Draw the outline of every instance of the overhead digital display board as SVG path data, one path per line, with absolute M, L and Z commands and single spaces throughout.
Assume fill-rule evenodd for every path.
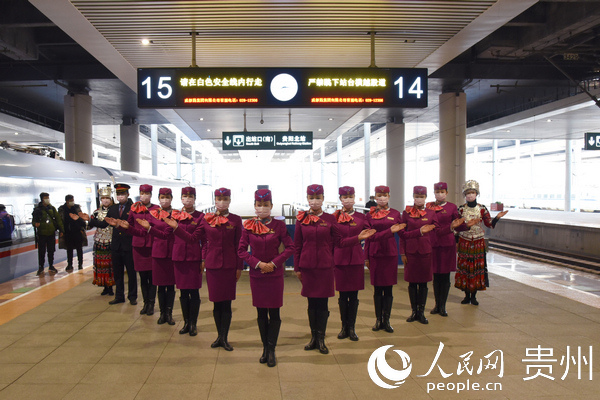
M 143 108 L 263 108 L 267 107 L 328 108 L 338 107 L 361 108 L 376 107 L 427 108 L 427 69 L 399 68 L 391 69 L 369 68 L 149 68 L 139 68 L 138 73 L 138 107 Z
M 313 148 L 313 132 L 309 131 L 294 131 L 276 132 L 272 131 L 250 132 L 222 132 L 222 150 L 309 150 Z
M 592 132 L 586 132 L 585 135 L 585 150 L 600 150 L 600 133 Z

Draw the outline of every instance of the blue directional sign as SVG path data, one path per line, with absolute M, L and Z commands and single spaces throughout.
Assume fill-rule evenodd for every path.
M 254 132 L 240 132 L 222 132 L 222 150 L 309 150 L 313 148 L 313 132 L 309 131 L 292 131 L 276 132 L 272 131 Z
M 585 150 L 600 150 L 600 133 L 589 132 L 585 132 Z

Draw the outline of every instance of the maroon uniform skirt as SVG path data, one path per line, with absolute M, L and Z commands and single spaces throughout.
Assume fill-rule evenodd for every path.
M 304 297 L 317 298 L 326 298 L 335 296 L 334 285 L 334 273 L 333 268 L 316 268 L 308 269 L 300 268 L 302 283 L 301 295 Z
M 176 285 L 178 289 L 198 289 L 202 287 L 202 275 L 200 271 L 201 265 L 201 260 L 194 260 L 192 261 L 173 261 L 175 279 Z
M 373 286 L 391 286 L 397 284 L 398 274 L 398 256 L 388 256 L 386 257 L 370 257 L 369 260 L 370 279 Z
M 284 277 L 282 276 L 274 276 L 257 278 L 250 276 L 250 284 L 252 295 L 252 303 L 254 307 L 261 308 L 279 308 L 283 306 Z
M 364 290 L 364 264 L 354 265 L 335 266 L 334 271 L 336 290 L 340 292 Z
M 152 258 L 152 281 L 153 285 L 158 286 L 163 286 L 174 285 L 175 281 L 173 263 L 171 259 L 165 258 Z
M 132 251 L 134 263 L 134 267 L 135 271 L 150 271 L 153 269 L 152 264 L 152 258 L 151 256 L 152 248 L 144 247 L 132 247 Z
M 411 283 L 422 283 L 431 281 L 433 279 L 432 266 L 432 253 L 428 254 L 406 254 L 407 260 L 407 265 L 404 266 L 404 281 Z
M 205 269 L 209 295 L 209 300 L 212 302 L 217 302 L 235 300 L 236 296 L 236 268 L 222 268 L 220 269 Z
M 456 271 L 457 257 L 456 246 L 445 246 L 443 247 L 433 247 L 432 267 L 433 273 L 448 273 Z

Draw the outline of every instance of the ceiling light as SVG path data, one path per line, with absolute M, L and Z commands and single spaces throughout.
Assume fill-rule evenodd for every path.
M 327 119 L 330 121 L 331 121 L 334 119 L 332 118 Z
M 19 133 L 17 132 L 13 133 L 16 135 L 19 135 Z
M 317 130 L 320 132 L 323 130 L 320 128 Z
M 552 120 L 551 119 L 547 119 L 546 122 L 552 122 Z
M 152 43 L 149 39 L 145 39 L 145 38 L 141 40 L 142 45 L 150 45 L 148 44 Z
M 210 132 L 212 130 L 208 129 L 207 128 L 207 132 Z
M 201 121 L 203 121 L 205 119 L 201 117 L 201 118 L 198 119 Z
M 509 133 L 512 131 L 509 129 L 507 129 L 506 132 Z

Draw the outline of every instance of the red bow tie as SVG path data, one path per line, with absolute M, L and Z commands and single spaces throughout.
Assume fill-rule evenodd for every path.
M 343 210 L 336 210 L 333 215 L 336 217 L 338 223 L 343 223 L 353 221 L 353 217 Z
M 319 221 L 319 217 L 311 213 L 304 211 L 299 211 L 297 215 L 297 220 L 301 221 L 302 224 L 307 225 L 314 223 L 318 221 Z
M 228 218 L 224 217 L 220 215 L 216 215 L 215 213 L 207 213 L 205 216 L 205 220 L 208 222 L 211 227 L 215 227 L 219 226 L 228 222 Z
M 252 233 L 261 235 L 270 232 L 270 230 L 258 217 L 244 221 L 243 225 L 245 229 L 250 230 Z
M 169 212 L 160 209 L 160 211 L 157 209 L 153 209 L 155 210 L 151 210 L 150 213 L 154 218 L 161 220 L 169 216 Z
M 191 215 L 185 211 L 175 210 L 173 210 L 171 217 L 176 220 L 181 221 L 188 219 L 192 219 L 193 218 L 192 215 Z
M 385 217 L 389 214 L 390 210 L 388 208 L 387 210 L 379 209 L 375 206 L 374 206 L 370 208 L 370 214 L 373 219 L 381 219 Z
M 426 213 L 427 213 L 425 209 L 419 209 L 413 206 L 407 206 L 405 210 L 407 212 L 408 212 L 410 217 L 413 218 L 420 218 L 426 215 Z
M 443 207 L 442 207 L 434 202 L 430 202 L 426 204 L 426 208 L 437 212 L 438 211 L 443 210 Z
M 139 201 L 138 201 L 131 206 L 131 211 L 135 212 L 136 213 L 143 213 L 148 211 L 147 207 Z

